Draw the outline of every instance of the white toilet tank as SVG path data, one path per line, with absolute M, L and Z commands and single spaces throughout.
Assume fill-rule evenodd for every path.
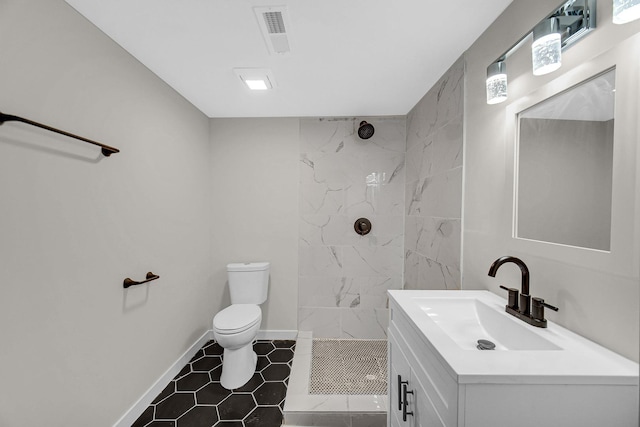
M 267 298 L 269 278 L 270 262 L 256 262 L 254 263 L 232 263 L 227 265 L 229 287 L 231 304 L 262 304 Z

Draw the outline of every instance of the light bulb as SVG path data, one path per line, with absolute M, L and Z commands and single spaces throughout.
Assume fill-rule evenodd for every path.
M 559 21 L 555 18 L 551 18 L 542 22 L 535 27 L 533 33 L 532 55 L 533 71 L 533 75 L 543 75 L 556 70 L 561 67 L 561 36 L 559 32 Z
M 486 89 L 487 93 L 487 104 L 495 104 L 503 102 L 507 99 L 507 83 L 506 64 L 501 60 L 490 65 L 487 69 Z

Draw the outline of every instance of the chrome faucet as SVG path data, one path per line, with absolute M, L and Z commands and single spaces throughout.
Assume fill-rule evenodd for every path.
M 544 316 L 544 306 L 558 312 L 558 308 L 545 303 L 542 298 L 533 298 L 533 307 L 531 304 L 532 299 L 529 293 L 529 279 L 530 277 L 528 268 L 524 262 L 517 257 L 509 256 L 503 256 L 492 263 L 489 270 L 488 275 L 494 278 L 499 267 L 506 263 L 514 263 L 520 268 L 522 277 L 520 294 L 516 288 L 508 288 L 502 285 L 499 287 L 509 292 L 508 303 L 505 310 L 510 314 L 534 326 L 546 328 L 547 322 Z

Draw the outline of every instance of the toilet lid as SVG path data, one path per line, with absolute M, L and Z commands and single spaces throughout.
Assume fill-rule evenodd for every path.
M 216 314 L 213 320 L 213 327 L 219 332 L 227 334 L 241 332 L 253 326 L 257 323 L 261 321 L 261 311 L 258 305 L 252 304 L 233 304 Z

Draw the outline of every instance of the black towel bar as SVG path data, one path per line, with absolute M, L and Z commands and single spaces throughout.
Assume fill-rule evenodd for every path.
M 80 140 L 101 147 L 102 154 L 107 157 L 114 153 L 117 153 L 121 150 L 71 133 L 48 126 L 34 121 L 17 116 L 5 114 L 0 111 L 0 125 L 9 121 L 16 121 L 24 123 L 50 131 L 56 133 Z
M 127 288 L 131 286 L 142 284 L 158 279 L 160 276 L 155 274 L 149 271 L 146 275 L 146 280 L 138 282 L 133 280 L 129 278 L 125 278 L 123 282 L 123 288 Z

